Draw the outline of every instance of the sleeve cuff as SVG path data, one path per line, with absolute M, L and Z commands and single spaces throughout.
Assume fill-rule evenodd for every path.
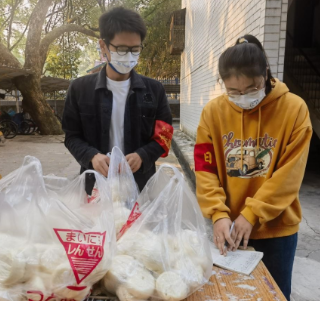
M 230 219 L 230 218 L 227 212 L 216 211 L 212 216 L 212 222 L 214 223 L 218 220 L 223 218 L 227 218 Z
M 254 226 L 259 219 L 259 217 L 254 214 L 251 208 L 247 207 L 245 207 L 241 212 L 241 213 L 245 218 L 248 222 Z
M 141 158 L 142 160 L 142 173 L 146 173 L 149 169 L 149 165 L 148 165 L 150 161 L 149 162 L 149 157 L 146 151 L 145 151 L 142 147 L 135 151 Z
M 80 165 L 87 169 L 91 168 L 92 166 L 91 161 L 96 154 L 100 153 L 100 151 L 94 148 L 90 148 L 86 153 L 83 160 L 82 158 L 80 162 Z

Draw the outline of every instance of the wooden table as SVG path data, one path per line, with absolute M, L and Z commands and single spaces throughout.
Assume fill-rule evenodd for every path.
M 248 276 L 220 268 L 216 266 L 213 266 L 212 273 L 208 283 L 183 301 L 286 301 L 286 299 L 268 270 L 261 260 L 255 270 Z M 92 296 L 90 300 L 119 300 L 115 297 L 98 297 Z M 246 250 L 254 250 L 251 246 Z M 240 251 L 243 247 L 239 247 Z
M 184 301 L 286 301 L 286 299 L 262 261 L 260 261 L 256 269 L 248 276 L 234 272 L 228 271 L 215 266 L 213 266 L 212 275 L 208 283 L 190 296 Z

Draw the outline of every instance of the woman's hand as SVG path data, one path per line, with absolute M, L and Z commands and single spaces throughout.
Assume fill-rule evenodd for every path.
M 232 238 L 234 242 L 235 240 L 235 246 L 232 250 L 234 251 L 237 250 L 240 244 L 242 239 L 243 239 L 243 243 L 244 249 L 247 249 L 247 247 L 250 235 L 252 231 L 253 226 L 246 220 L 244 216 L 240 214 L 236 220 L 235 219 L 234 232 L 232 232 Z
M 230 234 L 230 228 L 232 224 L 231 220 L 228 218 L 223 218 L 216 221 L 213 226 L 214 240 L 215 246 L 219 249 L 220 253 L 226 255 L 227 251 L 227 249 L 225 246 L 225 241 L 226 241 L 230 244 L 228 245 L 232 248 L 236 246 Z

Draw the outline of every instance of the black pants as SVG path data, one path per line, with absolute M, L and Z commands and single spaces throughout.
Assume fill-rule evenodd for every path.
M 250 239 L 248 245 L 254 247 L 255 251 L 260 251 L 264 253 L 264 256 L 262 260 L 266 266 L 272 276 L 288 301 L 290 301 L 291 287 L 292 274 L 294 258 L 297 245 L 298 237 L 297 233 L 290 236 L 275 238 L 254 240 Z

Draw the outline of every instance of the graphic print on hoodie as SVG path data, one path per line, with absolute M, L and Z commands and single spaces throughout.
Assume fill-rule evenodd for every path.
M 203 215 L 214 222 L 222 218 L 230 218 L 234 220 L 241 214 L 254 226 L 251 235 L 251 239 L 258 239 L 291 235 L 298 231 L 302 215 L 298 194 L 302 181 L 307 160 L 312 130 L 308 108 L 303 99 L 291 93 L 285 84 L 276 79 L 273 88 L 269 94 L 252 110 L 244 110 L 228 100 L 228 95 L 222 95 L 208 102 L 202 112 L 197 132 L 197 138 L 194 152 L 197 198 Z
M 267 172 L 270 167 L 274 150 L 277 144 L 278 140 L 272 137 L 266 132 L 263 137 L 259 137 L 259 143 L 257 146 L 257 138 L 255 139 L 251 137 L 242 141 L 240 139 L 236 139 L 233 131 L 230 132 L 222 136 L 222 139 L 224 144 L 226 168 L 228 176 L 232 177 L 251 178 L 261 176 L 265 177 Z M 241 146 L 241 142 L 242 142 L 242 149 Z

